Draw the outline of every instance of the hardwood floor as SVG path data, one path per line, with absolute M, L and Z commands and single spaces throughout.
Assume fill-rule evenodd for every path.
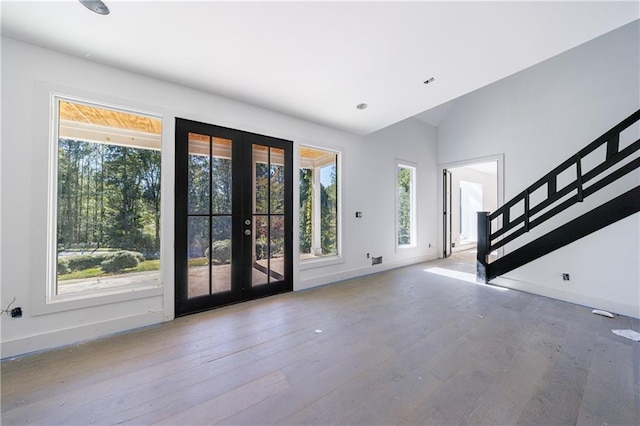
M 592 314 L 589 308 L 514 291 L 503 291 L 426 272 L 432 266 L 446 267 L 457 259 L 416 265 L 301 292 L 280 295 L 178 319 L 168 323 L 34 355 L 2 361 L 2 424 L 27 424 L 317 424 L 387 425 L 392 424 L 599 424 L 639 425 L 640 421 L 640 344 L 613 334 L 610 329 L 640 329 L 640 321 L 626 317 L 606 318 Z

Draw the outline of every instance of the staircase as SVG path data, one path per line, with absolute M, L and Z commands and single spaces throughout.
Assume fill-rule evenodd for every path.
M 640 120 L 640 109 L 561 164 L 492 213 L 478 211 L 477 278 L 479 282 L 487 282 L 622 219 L 640 211 L 640 185 L 612 199 L 582 215 L 490 262 L 489 254 L 511 243 L 515 246 L 518 238 L 565 210 L 640 167 L 640 157 L 634 155 L 640 148 L 640 139 L 620 149 L 620 134 Z M 566 181 L 567 172 L 576 178 L 568 183 L 563 182 L 564 187 L 558 189 L 559 177 Z M 587 161 L 591 168 L 583 173 Z

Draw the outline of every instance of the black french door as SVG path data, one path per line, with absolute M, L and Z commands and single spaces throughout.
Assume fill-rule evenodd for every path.
M 220 306 L 292 290 L 292 143 L 289 141 L 177 118 L 176 123 L 175 256 L 175 303 L 176 317 Z

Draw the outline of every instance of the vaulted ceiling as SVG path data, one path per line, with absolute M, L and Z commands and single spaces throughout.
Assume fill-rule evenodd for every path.
M 556 55 L 639 18 L 639 1 L 605 1 L 419 2 L 302 2 L 104 1 L 112 12 L 105 17 L 91 12 L 76 0 L 58 2 L 2 1 L 1 35 L 124 69 L 174 82 L 354 133 L 364 135 L 416 115 L 424 120 L 438 121 L 443 113 L 424 112 Z M 356 109 L 360 103 L 369 104 L 367 109 Z

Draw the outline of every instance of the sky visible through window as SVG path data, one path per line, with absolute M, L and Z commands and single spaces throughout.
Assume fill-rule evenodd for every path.
M 332 165 L 321 168 L 321 175 L 320 177 L 321 185 L 325 187 L 329 187 L 332 183 L 332 177 L 331 177 L 335 172 L 336 168 L 335 164 L 332 164 Z

